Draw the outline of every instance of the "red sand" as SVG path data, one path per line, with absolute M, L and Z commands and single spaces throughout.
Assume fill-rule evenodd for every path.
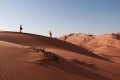
M 28 34 L 24 33 L 20 34 L 16 32 L 0 32 L 0 76 L 0 80 L 120 80 L 120 65 L 109 61 L 108 59 L 101 57 L 93 53 L 88 51 L 85 49 L 66 42 L 51 38 L 38 35 Z M 43 57 L 40 56 L 41 53 L 39 52 L 35 52 L 35 51 L 31 49 L 31 47 L 40 48 L 45 48 L 46 51 L 49 51 L 54 53 L 60 57 L 59 63 L 55 62 L 57 61 L 47 60 L 43 60 Z
M 72 34 L 67 35 L 67 37 L 66 41 L 77 45 L 80 46 L 81 46 L 87 49 L 88 50 L 100 55 L 105 57 L 115 62 L 120 63 L 120 34 L 118 33 L 105 34 L 101 35 L 96 35 L 84 34 L 80 33 L 78 34 L 74 34 L 70 35 Z M 64 36 L 63 36 L 59 38 L 62 40 L 64 40 Z

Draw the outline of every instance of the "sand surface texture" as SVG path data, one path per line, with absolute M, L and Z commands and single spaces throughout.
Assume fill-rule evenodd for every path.
M 80 47 L 70 43 L 56 39 L 43 36 L 39 35 L 30 34 L 26 33 L 22 33 L 22 34 L 15 32 L 0 32 L 0 80 L 120 80 L 120 64 L 110 61 L 114 59 L 111 59 L 107 58 L 94 53 L 82 47 Z M 59 58 L 58 60 L 48 59 L 48 57 L 43 57 L 42 54 L 44 54 L 40 51 L 38 51 L 42 48 L 44 48 L 46 52 L 50 52 L 52 53 Z M 118 54 L 114 55 L 116 56 L 120 55 Z

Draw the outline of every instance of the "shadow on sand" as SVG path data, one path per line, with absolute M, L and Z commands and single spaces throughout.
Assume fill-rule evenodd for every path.
M 37 63 L 37 64 L 41 65 L 51 70 L 55 71 L 59 70 L 63 71 L 63 74 L 67 72 L 68 73 L 74 74 L 75 75 L 80 76 L 93 80 L 112 80 L 106 77 L 93 72 L 88 70 L 89 69 L 86 69 L 80 66 L 75 65 L 75 64 L 65 60 L 61 60 L 59 61 L 61 62 L 57 63 L 54 61 L 50 60 L 46 60 L 41 63 L 43 64 L 39 63 L 41 64 Z M 82 62 L 78 63 L 87 67 L 94 68 L 93 65 L 85 64 L 87 63 L 80 63 Z

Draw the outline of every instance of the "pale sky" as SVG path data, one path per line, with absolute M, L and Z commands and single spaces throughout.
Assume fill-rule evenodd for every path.
M 120 32 L 120 0 L 0 0 L 0 30 L 13 31 L 19 31 L 19 27 L 21 23 L 23 26 L 23 32 L 31 33 L 36 34 L 47 36 L 50 30 L 52 32 L 54 37 L 56 37 L 67 34 L 72 33 L 79 33 L 96 34 L 113 33 Z

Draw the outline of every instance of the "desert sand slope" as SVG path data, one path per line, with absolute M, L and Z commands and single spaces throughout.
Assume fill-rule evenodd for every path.
M 119 55 L 120 51 L 120 34 L 118 33 L 105 34 L 99 35 L 95 35 L 85 34 L 80 33 L 76 34 L 72 34 L 66 35 L 67 37 L 66 41 L 77 45 L 80 46 L 82 46 L 88 50 L 93 51 L 93 52 L 103 56 L 110 59 L 115 62 L 120 62 L 120 58 L 119 60 L 120 54 Z M 59 38 L 62 40 L 64 40 L 65 36 L 63 36 Z
M 118 77 L 119 75 L 115 67 L 117 68 L 119 66 L 117 66 L 112 63 L 107 63 L 109 64 L 113 66 L 113 71 L 109 71 L 109 70 L 104 68 L 103 66 L 101 67 L 99 66 L 102 64 L 96 64 L 100 67 L 96 67 L 95 66 L 91 64 L 87 64 L 86 62 L 80 62 L 73 60 L 72 62 L 68 60 L 60 60 L 60 63 L 56 63 L 56 62 L 50 60 L 46 61 L 44 61 L 41 63 L 38 62 L 41 61 L 42 58 L 40 58 L 38 53 L 32 51 L 32 50 L 25 47 L 24 46 L 15 44 L 2 41 L 0 41 L 0 80 L 67 80 L 65 79 L 72 80 L 113 80 L 119 80 L 120 78 Z M 79 55 L 79 56 L 77 55 L 77 57 L 83 57 Z M 106 62 L 107 61 L 103 62 L 101 63 L 106 63 Z M 59 52 L 62 52 L 60 49 Z M 66 54 L 66 56 L 64 55 L 66 58 L 67 56 Z M 72 56 L 68 56 L 72 58 Z M 75 54 L 74 56 L 73 58 L 75 58 Z M 110 68 L 111 70 L 111 67 L 107 67 Z M 62 56 L 64 54 L 63 52 Z M 87 60 L 87 59 L 88 58 L 84 59 Z M 103 70 L 101 69 L 103 67 Z M 72 52 L 71 54 L 73 54 Z M 83 58 L 85 58 L 84 56 Z
M 31 34 L 25 33 L 20 34 L 22 33 L 12 32 L 0 32 L 0 40 L 1 40 L 14 43 L 23 45 L 27 46 L 36 47 L 42 47 L 49 48 L 54 47 L 67 50 L 81 54 L 88 56 L 89 56 L 105 60 L 109 61 L 111 61 L 103 57 L 97 55 L 81 47 L 79 47 L 73 44 L 65 42 L 60 40 L 47 37 L 38 35 Z
M 89 76 L 85 78 L 84 75 L 79 76 L 79 72 L 75 72 L 75 74 L 72 74 L 68 72 L 64 72 L 64 68 L 63 70 L 57 69 L 57 66 L 60 64 L 51 63 L 49 64 L 53 64 L 56 66 L 54 67 L 44 64 L 40 64 L 36 63 L 37 58 L 34 56 L 33 52 L 27 49 L 26 49 L 22 46 L 6 42 L 0 41 L 0 80 L 67 80 L 65 79 L 74 80 L 78 80 L 82 79 L 83 80 L 88 80 Z M 76 68 L 76 66 L 71 67 L 74 68 Z M 102 77 L 98 75 L 96 75 L 99 77 Z M 62 64 L 65 65 L 65 63 Z M 70 65 L 69 63 L 68 65 Z M 61 67 L 60 65 L 59 67 Z M 67 65 L 66 67 L 68 67 Z M 78 71 L 78 68 L 77 69 Z M 103 78 L 104 80 L 104 77 Z
M 71 44 L 58 40 L 45 37 L 37 35 L 25 34 L 21 34 L 12 32 L 0 32 L 0 39 L 3 41 L 0 41 L 0 80 L 120 80 L 120 65 L 115 63 L 110 62 L 103 59 L 99 59 L 98 56 L 88 55 L 87 56 L 88 53 L 93 54 L 88 51 L 87 50 L 87 53 L 85 49 L 76 47 L 75 45 Z M 41 56 L 41 52 L 37 52 L 32 49 L 31 46 L 37 48 L 41 47 L 42 48 L 44 47 L 46 51 L 49 51 L 54 53 L 60 58 L 59 61 L 49 60 Z M 78 48 L 79 49 L 81 50 L 79 52 Z M 81 54 L 84 53 L 85 53 L 85 55 Z M 22 45 L 17 45 L 20 44 Z M 71 50 L 74 49 L 76 50 Z

